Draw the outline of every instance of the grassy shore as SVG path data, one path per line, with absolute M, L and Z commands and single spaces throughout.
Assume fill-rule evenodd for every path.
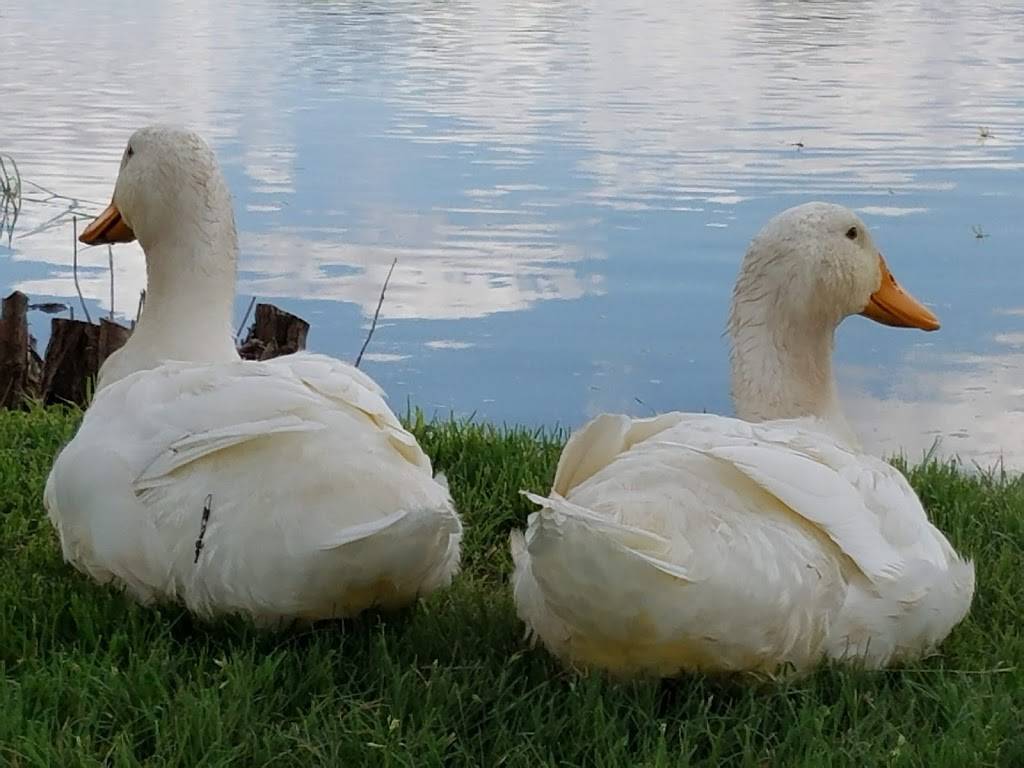
M 507 591 L 509 528 L 522 524 L 530 509 L 518 489 L 547 490 L 561 445 L 561 436 L 476 425 L 418 422 L 414 429 L 439 468 L 445 472 L 467 525 L 464 572 L 453 589 L 397 616 L 372 615 L 282 635 L 260 634 L 238 619 L 205 626 L 178 609 L 143 610 L 109 589 L 96 586 L 62 563 L 56 538 L 41 509 L 41 493 L 51 460 L 78 424 L 75 412 L 0 413 L 0 766 L 152 765 L 157 766 L 499 766 L 1021 766 L 1024 754 L 1024 481 L 962 475 L 949 467 L 928 464 L 909 473 L 928 510 L 957 546 L 976 559 L 979 588 L 971 614 L 935 656 L 911 668 L 877 674 L 828 668 L 800 682 L 753 685 L 694 676 L 664 683 L 615 684 L 598 675 L 577 678 L 525 643 Z

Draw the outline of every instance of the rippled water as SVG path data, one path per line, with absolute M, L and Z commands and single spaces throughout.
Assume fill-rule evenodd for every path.
M 243 252 L 238 319 L 254 293 L 310 319 L 312 348 L 348 358 L 358 351 L 388 266 L 399 257 L 366 368 L 388 389 L 393 403 L 512 422 L 575 425 L 597 411 L 730 410 L 724 324 L 731 282 L 749 238 L 775 211 L 812 199 L 831 199 L 861 211 L 899 279 L 940 314 L 944 328 L 935 334 L 887 329 L 855 317 L 843 325 L 838 340 L 838 370 L 848 412 L 870 449 L 918 456 L 939 437 L 941 452 L 1024 468 L 1024 284 L 1017 264 L 1024 227 L 1024 9 L 1016 3 L 706 1 L 700 2 L 332 2 L 161 0 L 71 4 L 50 0 L 7 0 L 0 9 L 0 44 L 6 66 L 0 92 L 0 151 L 14 155 L 26 180 L 73 198 L 89 213 L 109 198 L 123 145 L 132 129 L 156 121 L 186 122 L 214 143 L 236 197 Z M 74 297 L 69 203 L 30 185 L 11 249 L 0 246 L 0 282 L 42 301 Z M 145 272 L 135 245 L 115 250 L 114 312 L 133 317 Z M 110 279 L 105 248 L 81 250 L 79 280 L 94 315 L 110 309 Z M 45 344 L 47 316 L 36 314 L 34 330 Z

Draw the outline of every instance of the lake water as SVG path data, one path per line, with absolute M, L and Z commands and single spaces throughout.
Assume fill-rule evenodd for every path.
M 938 439 L 941 453 L 1024 468 L 1024 285 L 1019 266 L 1024 228 L 1024 7 L 1020 3 L 653 1 L 294 2 L 287 0 L 128 0 L 71 4 L 60 0 L 6 0 L 0 8 L 0 47 L 6 65 L 0 91 L 0 151 L 16 157 L 25 180 L 74 199 L 86 216 L 108 202 L 124 143 L 133 129 L 157 121 L 185 122 L 213 143 L 235 194 L 243 255 L 237 311 L 239 321 L 253 294 L 309 319 L 311 348 L 351 359 L 362 342 L 388 267 L 399 259 L 364 367 L 387 388 L 393 405 L 533 425 L 577 425 L 598 411 L 730 410 L 725 322 L 732 279 L 750 236 L 776 211 L 816 198 L 840 202 L 861 212 L 899 280 L 938 312 L 944 327 L 935 334 L 885 328 L 855 317 L 837 335 L 837 368 L 846 408 L 868 449 L 917 457 Z M 0 283 L 43 302 L 74 298 L 70 202 L 25 183 L 26 200 L 10 248 L 0 245 Z M 133 318 L 145 273 L 140 250 L 134 245 L 114 249 L 114 313 Z M 81 250 L 79 281 L 93 316 L 111 309 L 107 249 Z M 37 311 L 33 329 L 44 344 L 49 318 Z

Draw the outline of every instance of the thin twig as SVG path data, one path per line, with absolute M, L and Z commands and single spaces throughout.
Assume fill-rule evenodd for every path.
M 24 179 L 23 183 L 30 185 L 47 194 L 50 200 L 55 199 L 65 200 L 73 203 L 77 206 L 82 204 L 86 204 L 98 207 L 102 209 L 105 203 L 60 194 L 46 187 L 28 179 Z
M 200 530 L 199 535 L 195 543 L 195 551 L 194 564 L 198 563 L 201 552 L 204 546 L 204 538 L 211 511 L 212 501 L 212 494 L 208 494 L 205 499 L 204 506 L 202 512 Z
M 91 324 L 91 318 L 82 293 L 80 288 L 78 276 L 78 246 L 77 223 L 77 216 L 73 216 L 73 276 L 75 288 L 85 315 L 87 322 Z
M 91 216 L 91 214 L 82 208 L 71 205 L 32 229 L 20 235 L 20 238 L 27 238 L 62 226 L 66 220 L 67 215 L 81 214 Z M 28 198 L 24 199 L 29 202 L 38 202 Z
M 17 222 L 23 200 L 22 187 L 22 179 L 15 159 L 9 155 L 0 154 L 0 197 L 2 197 L 2 208 L 0 212 L 0 234 L 6 229 L 9 249 L 12 241 L 14 228 Z M 7 165 L 8 161 L 13 171 L 8 171 Z
M 648 409 L 651 411 L 652 415 L 657 415 L 657 412 L 646 403 L 638 397 L 634 397 L 635 402 Z
M 146 295 L 146 289 L 141 289 L 140 294 L 137 310 L 137 313 L 135 319 L 132 323 L 132 329 L 134 330 L 135 325 L 137 324 L 141 316 L 144 306 Z
M 256 296 L 254 295 L 251 299 L 243 318 L 236 332 L 235 341 L 236 347 L 238 344 L 241 336 L 254 305 L 256 301 Z
M 22 178 L 16 160 L 11 156 L 0 152 L 0 235 L 6 233 L 9 248 L 12 240 L 14 228 L 17 222 L 23 203 L 46 205 L 60 204 L 65 206 L 64 210 L 19 237 L 28 237 L 61 226 L 66 216 L 75 214 L 90 215 L 89 209 L 95 207 L 102 209 L 103 204 L 97 202 L 60 194 L 29 179 Z M 38 190 L 44 197 L 28 194 L 30 189 Z
M 109 318 L 112 323 L 114 320 L 114 270 L 112 250 L 112 246 L 108 244 L 108 261 L 110 273 L 110 301 Z
M 398 259 L 395 257 L 384 282 L 368 334 L 356 359 L 354 365 L 358 368 L 364 353 L 371 339 L 377 324 L 379 315 L 383 302 L 386 290 Z

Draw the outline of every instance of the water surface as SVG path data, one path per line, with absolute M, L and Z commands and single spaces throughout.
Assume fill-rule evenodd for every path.
M 0 47 L 11 66 L 0 89 L 0 151 L 14 155 L 26 180 L 76 200 L 75 210 L 94 214 L 109 197 L 124 143 L 133 128 L 160 120 L 185 123 L 205 133 L 221 159 L 236 198 L 243 255 L 237 315 L 255 294 L 309 319 L 311 348 L 350 359 L 359 350 L 391 260 L 399 258 L 365 368 L 388 389 L 393 403 L 507 422 L 576 425 L 598 411 L 730 410 L 724 324 L 731 283 L 748 240 L 772 213 L 801 202 L 823 198 L 853 207 L 864 216 L 900 281 L 939 313 L 944 327 L 936 334 L 888 329 L 854 317 L 838 333 L 837 369 L 848 413 L 869 449 L 918 457 L 938 439 L 940 453 L 1024 468 L 1024 302 L 1019 275 L 1024 165 L 1024 9 L 1014 3 L 696 1 L 692 2 L 324 2 L 276 0 L 98 0 L 73 6 L 56 0 L 12 0 L 0 7 Z M 0 245 L 0 282 L 42 301 L 72 301 L 70 202 L 26 183 L 27 198 L 10 249 Z M 133 245 L 115 249 L 113 311 L 133 317 L 145 274 L 140 251 Z M 78 280 L 93 316 L 111 310 L 107 249 L 82 249 Z M 37 312 L 33 329 L 44 344 L 48 318 Z

